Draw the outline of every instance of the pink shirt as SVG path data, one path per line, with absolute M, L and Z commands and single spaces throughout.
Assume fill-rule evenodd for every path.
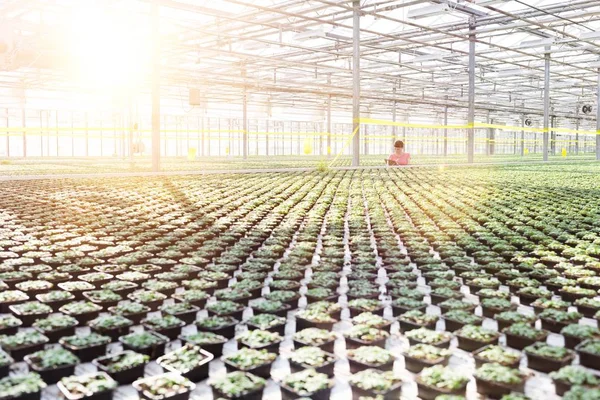
M 410 160 L 410 154 L 405 152 L 399 155 L 394 153 L 390 155 L 389 160 L 392 161 L 396 162 L 396 164 L 401 165 L 408 165 Z

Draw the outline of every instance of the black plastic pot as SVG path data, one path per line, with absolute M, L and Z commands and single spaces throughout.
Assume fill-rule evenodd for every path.
M 232 372 L 237 371 L 248 372 L 260 377 L 267 379 L 270 379 L 271 369 L 273 362 L 266 363 L 249 369 L 242 369 L 231 363 L 227 359 L 222 358 L 222 360 L 225 365 L 227 372 Z
M 271 314 L 276 315 L 282 317 L 287 317 L 287 313 L 292 309 L 291 305 L 287 304 L 284 303 L 282 308 L 279 309 L 271 312 L 263 311 L 258 309 L 254 307 L 252 308 L 253 312 L 254 315 L 267 314 Z
M 232 312 L 226 313 L 218 313 L 207 309 L 208 316 L 217 316 L 224 317 L 228 316 L 236 319 L 241 321 L 243 318 L 243 314 L 246 307 L 244 306 L 240 306 L 242 307 L 238 310 Z
M 77 319 L 78 323 L 79 323 L 78 326 L 86 326 L 88 322 L 98 317 L 100 313 L 100 311 L 93 311 L 91 312 L 79 314 L 73 314 L 66 312 L 62 312 L 65 314 Z
M 511 333 L 505 333 L 506 339 L 506 346 L 517 349 L 522 350 L 526 347 L 540 341 L 545 342 L 549 332 L 543 331 L 546 334 L 538 339 L 531 339 L 510 334 Z
M 562 396 L 571 389 L 572 385 L 568 382 L 561 380 L 560 380 L 553 378 L 553 382 L 555 387 L 555 391 L 558 396 Z
M 39 368 L 36 364 L 32 363 L 28 355 L 27 357 L 26 355 L 25 360 L 31 370 L 37 372 L 45 383 L 52 384 L 57 383 L 61 378 L 69 376 L 74 375 L 75 368 L 75 364 L 71 365 L 62 366 L 58 368 L 52 369 L 43 369 Z
M 392 303 L 393 317 L 397 317 L 409 311 L 414 310 L 424 311 L 427 307 L 427 304 L 423 304 L 421 307 L 415 308 L 408 308 L 397 306 L 393 304 Z M 383 315 L 383 313 L 379 315 Z
M 513 392 L 523 393 L 524 389 L 524 380 L 522 384 L 514 385 L 506 385 L 491 381 L 480 379 L 482 378 L 475 377 L 476 382 L 477 392 L 489 398 L 498 399 Z
M 193 300 L 185 300 L 180 294 L 176 293 L 171 296 L 171 298 L 172 298 L 178 302 L 186 302 L 190 304 L 194 305 L 202 309 L 205 307 L 208 297 L 203 299 Z
M 73 395 L 60 381 L 57 382 L 57 386 L 60 391 L 66 400 L 112 400 L 113 396 L 114 390 L 106 390 L 99 392 L 94 393 L 91 395 L 82 397 L 79 393 Z
M 466 324 L 453 320 L 447 318 L 443 316 L 442 317 L 445 322 L 445 330 L 449 332 L 453 332 L 460 329 L 464 326 L 466 325 Z M 483 321 L 479 321 L 476 323 L 472 325 L 481 325 Z
M 255 329 L 264 330 L 280 334 L 282 337 L 286 335 L 285 334 L 286 323 L 281 324 L 274 326 L 272 326 L 265 328 L 258 326 L 249 322 L 246 322 L 247 325 L 249 330 L 257 330 Z
M 335 294 L 325 298 L 315 297 L 309 295 L 305 295 L 307 303 L 308 304 L 314 303 L 320 301 L 328 301 L 336 303 L 338 300 L 338 294 Z
M 221 356 L 223 352 L 223 347 L 226 342 L 224 341 L 225 342 L 218 343 L 214 343 L 200 344 L 201 348 L 212 354 L 215 358 Z M 186 341 L 182 334 L 178 338 L 183 344 L 190 343 L 190 344 L 194 344 L 194 343 Z
M 481 349 L 481 348 L 491 344 L 498 344 L 499 334 L 493 340 L 484 342 L 479 341 L 457 335 L 456 336 L 458 340 L 458 348 L 466 351 L 471 352 Z
M 405 368 L 409 371 L 415 373 L 419 373 L 424 369 L 436 365 L 447 365 L 450 357 L 440 357 L 439 359 L 432 361 L 419 359 L 411 357 L 404 352 Z
M 334 353 L 334 351 L 335 339 L 329 341 L 325 343 L 318 345 L 310 343 L 306 343 L 295 339 L 293 339 L 293 341 L 295 349 L 302 348 L 300 347 L 312 346 L 321 348 L 324 351 L 330 353 Z
M 479 349 L 472 353 L 475 361 L 476 367 L 477 368 L 481 367 L 484 364 L 494 362 L 485 359 L 481 357 L 479 357 L 479 353 L 483 352 L 484 351 L 489 347 L 492 345 L 489 345 Z M 498 363 L 500 364 L 510 368 L 517 369 L 518 369 L 520 364 L 521 358 L 519 358 L 519 359 L 512 363 Z
M 21 347 L 13 349 L 8 349 L 4 348 L 2 349 L 12 357 L 16 362 L 23 361 L 26 356 L 30 354 L 44 349 L 45 344 L 49 342 L 44 342 L 44 343 L 26 346 Z
M 281 394 L 282 400 L 292 400 L 301 398 L 305 398 L 308 396 L 299 394 L 291 388 L 287 387 L 283 382 L 280 386 L 281 390 Z M 329 400 L 330 396 L 331 388 L 326 388 L 310 394 L 309 393 L 308 397 L 313 400 Z
M 129 333 L 130 328 L 131 324 L 130 326 L 113 328 L 109 329 L 104 329 L 95 327 L 91 327 L 91 330 L 101 335 L 110 337 L 112 341 L 113 342 L 117 341 L 120 337 L 125 335 Z
M 465 396 L 466 392 L 466 383 L 464 387 L 454 390 L 446 390 L 430 386 L 424 383 L 417 377 L 416 381 L 418 389 L 418 397 L 423 400 L 435 400 L 435 398 L 441 395 L 450 395 Z
M 35 327 L 34 329 L 48 338 L 50 343 L 57 343 L 62 337 L 71 336 L 75 334 L 75 326 L 70 327 L 65 327 L 50 331 L 44 331 Z
M 332 378 L 334 375 L 334 369 L 336 360 L 331 361 L 321 366 L 315 368 L 315 367 L 307 365 L 301 363 L 297 363 L 290 359 L 289 361 L 291 372 L 294 373 L 301 371 L 305 369 L 314 369 L 318 372 L 326 374 L 328 377 Z M 334 357 L 334 354 L 328 354 L 328 356 Z
M 590 307 L 583 305 L 578 305 L 576 306 L 578 311 L 579 312 L 584 315 L 584 317 L 590 318 L 594 318 L 595 314 L 599 311 L 600 311 L 600 308 L 596 308 Z
M 256 350 L 265 350 L 270 353 L 280 354 L 279 353 L 279 349 L 280 345 L 283 340 L 283 336 L 279 341 L 262 346 L 256 347 L 252 347 L 241 341 L 237 342 L 239 347 L 244 348 L 248 348 Z
M 199 331 L 210 332 L 223 336 L 229 339 L 233 338 L 235 335 L 235 330 L 238 323 L 239 325 L 239 320 L 235 320 L 235 321 L 228 325 L 221 327 L 213 329 L 202 327 L 198 325 L 196 325 Z
M 365 341 L 358 339 L 349 337 L 345 337 L 346 349 L 348 350 L 352 349 L 356 349 L 363 346 L 377 346 L 385 349 L 386 345 L 387 338 L 381 338 L 377 340 L 373 341 Z
M 135 348 L 123 341 L 123 336 L 117 338 L 122 345 L 125 350 L 130 350 L 142 354 L 149 356 L 151 360 L 157 359 L 164 354 L 165 350 L 166 343 L 169 342 L 169 338 L 156 332 L 150 331 L 150 334 L 161 339 L 161 342 L 155 345 L 150 346 L 143 348 Z
M 138 393 L 138 398 L 146 400 L 158 400 L 156 399 L 165 400 L 189 400 L 192 391 L 196 387 L 187 390 L 183 392 L 175 394 L 156 397 L 147 395 L 143 390 L 137 386 L 134 381 L 134 387 Z
M 181 321 L 183 322 L 177 326 L 166 328 L 156 328 L 146 324 L 146 323 L 142 322 L 142 324 L 146 330 L 150 330 L 158 333 L 165 336 L 171 340 L 175 340 L 181 333 L 181 329 L 185 326 L 185 322 Z
M 201 361 L 201 363 L 191 370 L 184 372 L 178 370 L 170 366 L 164 362 L 164 356 L 157 359 L 158 365 L 162 367 L 166 371 L 175 373 L 183 376 L 193 382 L 199 382 L 204 380 L 208 378 L 209 374 L 209 363 L 214 359 L 214 355 L 202 349 L 200 351 L 205 358 Z
M 402 317 L 398 318 L 400 332 L 403 333 L 416 329 L 423 327 L 433 330 L 435 330 L 436 325 L 437 323 L 437 319 L 436 321 L 425 324 L 418 324 L 411 321 L 407 321 L 402 319 Z
M 575 348 L 579 356 L 579 363 L 583 366 L 597 370 L 600 370 L 600 355 L 584 351 L 582 349 L 583 344 L 578 344 Z
M 248 392 L 236 397 L 229 396 L 221 392 L 217 388 L 212 387 L 213 397 L 215 399 L 224 398 L 224 399 L 247 400 L 262 400 L 263 397 L 264 387 L 262 387 L 253 391 Z
M 316 322 L 305 319 L 299 316 L 296 316 L 296 331 L 300 331 L 307 328 L 313 328 L 311 327 L 327 330 L 332 331 L 333 325 L 339 321 L 335 320 L 334 322 Z
M 187 325 L 191 324 L 196 320 L 197 314 L 200 310 L 201 309 L 196 306 L 192 305 L 193 309 L 191 310 L 179 313 L 171 314 L 172 315 L 180 319 L 186 323 Z
M 445 340 L 436 344 L 430 344 L 433 346 L 441 348 L 449 348 L 451 340 L 452 339 L 448 339 L 446 340 Z M 427 344 L 429 343 L 424 343 L 416 339 L 412 338 L 408 338 L 409 342 L 409 345 L 412 346 L 423 343 L 423 344 Z
M 138 365 L 131 368 L 116 372 L 109 372 L 107 366 L 112 359 L 113 359 L 120 354 L 114 354 L 99 358 L 93 360 L 93 364 L 100 370 L 107 373 L 109 376 L 122 385 L 126 384 L 130 384 L 136 380 L 144 376 L 144 372 L 146 364 Z
M 40 300 L 39 296 L 40 295 L 36 296 L 36 300 L 40 301 L 41 303 L 49 306 L 52 308 L 53 312 L 58 312 L 59 308 L 66 304 L 67 304 L 74 301 L 75 299 L 73 298 L 64 300 L 60 300 L 49 302 L 44 302 Z
M 85 347 L 75 347 L 63 342 L 62 340 L 59 340 L 60 345 L 64 348 L 70 351 L 74 354 L 79 358 L 81 362 L 90 362 L 95 359 L 103 356 L 106 354 L 106 350 L 107 344 L 101 344 Z
M 358 400 L 365 397 L 377 398 L 382 395 L 383 400 L 396 400 L 400 398 L 403 382 L 398 382 L 386 391 L 378 391 L 361 389 L 361 388 L 351 383 L 350 384 L 352 391 L 352 400 Z
M 563 328 L 569 325 L 578 322 L 560 322 L 548 319 L 545 319 L 541 318 L 541 325 L 542 329 L 544 329 L 554 333 L 560 333 Z
M 482 315 L 485 317 L 490 318 L 494 318 L 495 315 L 505 311 L 509 311 L 516 310 L 518 306 L 516 304 L 512 304 L 510 308 L 506 309 L 501 309 L 482 306 Z
M 146 312 L 137 313 L 125 314 L 116 314 L 114 311 L 114 307 L 110 307 L 108 310 L 111 314 L 116 315 L 120 315 L 132 321 L 134 326 L 135 325 L 139 325 L 140 324 L 142 319 L 146 318 L 148 313 Z
M 370 368 L 375 369 L 382 371 L 393 371 L 394 360 L 393 358 L 388 362 L 384 364 L 379 365 L 364 363 L 357 360 L 348 355 L 347 357 L 349 364 L 350 368 L 350 372 L 353 374 Z
M 49 316 L 51 314 L 50 313 L 28 314 L 20 314 L 14 307 L 16 306 L 11 306 L 9 307 L 13 315 L 22 321 L 23 327 L 31 327 L 33 323 L 39 319 L 43 319 Z
M 575 354 L 571 354 L 567 355 L 564 359 L 560 360 L 556 360 L 547 358 L 532 354 L 527 354 L 528 368 L 547 373 L 551 372 L 556 371 L 565 366 L 571 364 L 571 363 L 575 357 Z

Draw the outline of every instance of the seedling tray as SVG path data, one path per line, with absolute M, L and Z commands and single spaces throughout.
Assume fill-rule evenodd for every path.
M 435 400 L 436 397 L 444 394 L 449 395 L 465 396 L 466 392 L 466 383 L 463 387 L 453 390 L 443 389 L 430 386 L 422 382 L 418 376 L 416 380 L 418 390 L 418 397 L 424 400 Z
M 303 342 L 295 339 L 293 339 L 294 347 L 296 349 L 303 347 L 310 346 L 318 347 L 322 349 L 324 351 L 330 353 L 334 353 L 335 338 L 329 341 L 319 345 L 308 343 Z
M 565 366 L 571 364 L 571 363 L 575 357 L 575 354 L 570 354 L 561 360 L 556 360 L 531 354 L 527 354 L 528 368 L 547 373 L 551 372 L 556 371 Z
M 201 363 L 191 370 L 186 372 L 182 372 L 170 366 L 164 362 L 164 356 L 157 359 L 158 365 L 162 367 L 166 371 L 175 373 L 183 376 L 193 382 L 199 382 L 204 380 L 208 378 L 209 374 L 209 363 L 214 359 L 214 355 L 202 349 L 200 351 L 205 358 L 201 361 Z
M 296 392 L 292 389 L 287 386 L 282 382 L 280 386 L 281 388 L 281 394 L 282 400 L 293 400 L 301 398 L 305 398 L 308 397 L 313 400 L 329 400 L 330 396 L 331 388 L 326 388 L 310 394 L 308 395 L 301 395 Z
M 227 372 L 232 372 L 237 371 L 248 372 L 260 377 L 267 379 L 270 379 L 271 369 L 273 362 L 266 363 L 249 369 L 242 369 L 231 363 L 227 359 L 222 358 L 222 360 L 225 365 Z
M 377 398 L 378 396 L 382 396 L 384 400 L 395 400 L 399 399 L 401 394 L 403 382 L 398 382 L 386 391 L 378 391 L 361 389 L 361 388 L 351 383 L 350 384 L 352 391 L 352 400 L 358 400 L 363 397 L 368 397 Z
M 442 365 L 447 366 L 449 359 L 449 357 L 440 357 L 439 359 L 431 361 L 419 359 L 411 357 L 404 352 L 405 368 L 409 371 L 415 373 L 419 373 L 424 369 L 436 365 Z
M 506 385 L 495 382 L 484 380 L 478 377 L 475 377 L 477 389 L 478 393 L 490 398 L 494 399 L 498 399 L 513 392 L 523 393 L 524 389 L 524 380 L 522 384 L 514 385 Z
M 134 383 L 134 381 L 144 376 L 144 373 L 146 364 L 138 365 L 121 371 L 115 372 L 109 372 L 107 366 L 110 360 L 114 358 L 120 354 L 112 354 L 107 356 L 99 358 L 93 360 L 93 364 L 101 371 L 106 372 L 107 374 L 121 385 Z

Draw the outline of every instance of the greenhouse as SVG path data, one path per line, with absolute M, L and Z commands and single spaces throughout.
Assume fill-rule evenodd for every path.
M 600 1 L 577 0 L 1 0 L 0 5 L 0 400 L 261 400 L 414 400 L 600 400 Z

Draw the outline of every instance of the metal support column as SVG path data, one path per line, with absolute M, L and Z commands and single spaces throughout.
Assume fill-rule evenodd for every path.
M 154 2 L 152 6 L 153 44 L 153 59 L 152 82 L 152 166 L 152 170 L 157 173 L 160 169 L 160 124 L 161 120 L 160 111 L 160 50 L 159 25 L 159 14 L 158 3 Z
M 467 145 L 467 153 L 468 163 L 474 163 L 474 147 L 475 131 L 474 127 L 475 111 L 475 45 L 476 35 L 475 31 L 476 23 L 475 18 L 471 17 L 469 21 L 469 82 L 468 101 L 469 105 L 468 114 Z
M 524 156 L 525 144 L 525 129 L 521 130 L 521 141 L 520 154 L 522 158 Z M 522 117 L 521 125 L 524 129 L 525 125 L 525 114 L 523 114 Z
M 243 156 L 243 160 L 247 159 L 248 155 L 248 127 L 247 104 L 247 90 L 245 85 L 246 75 L 246 69 L 243 65 L 242 76 L 244 81 L 243 98 Z
M 398 126 L 394 125 L 392 127 L 392 146 L 394 145 L 397 138 L 397 127 Z M 396 106 L 397 104 L 395 100 L 392 105 L 392 121 L 395 122 L 396 122 Z
M 447 157 L 448 153 L 448 128 L 447 130 L 448 122 L 448 106 L 445 106 L 444 111 L 444 132 L 443 153 L 444 157 Z M 446 101 L 448 100 L 448 96 L 446 96 Z
M 353 74 L 353 130 L 354 136 L 353 141 L 352 166 L 357 167 L 360 163 L 360 79 L 360 0 L 353 0 Z
M 596 118 L 597 116 L 596 125 L 596 160 L 600 161 L 600 67 L 598 70 L 598 80 L 597 95 Z
M 331 141 L 332 129 L 331 110 L 332 98 L 331 94 L 328 95 L 327 108 L 327 147 L 326 151 L 327 153 L 327 157 L 330 158 L 331 156 Z M 331 83 L 331 73 L 330 75 L 329 73 L 327 83 L 328 81 L 328 87 Z
M 550 103 L 550 46 L 545 46 L 545 75 L 544 98 L 544 120 L 543 143 L 543 161 L 548 161 L 549 153 L 549 137 Z

